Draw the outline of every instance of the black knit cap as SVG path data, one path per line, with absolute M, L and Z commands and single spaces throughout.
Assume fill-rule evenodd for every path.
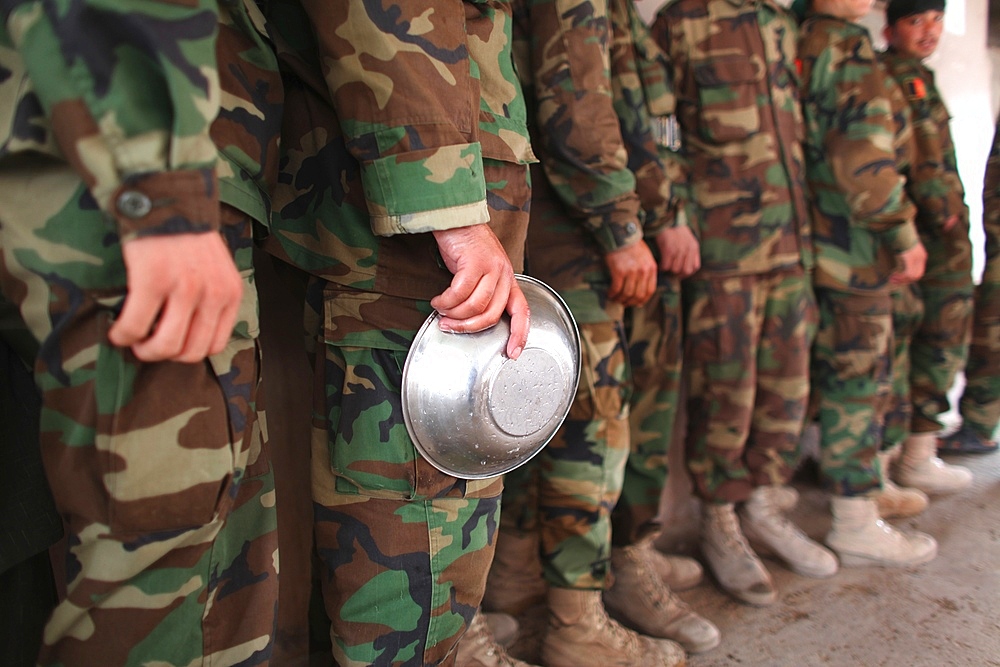
M 886 9 L 886 19 L 888 24 L 892 25 L 899 19 L 916 14 L 934 10 L 943 12 L 945 8 L 945 0 L 889 0 Z

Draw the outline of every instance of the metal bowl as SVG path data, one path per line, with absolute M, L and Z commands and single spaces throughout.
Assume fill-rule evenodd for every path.
M 566 304 L 550 287 L 533 278 L 521 275 L 515 276 L 532 310 L 527 344 L 517 360 L 510 360 L 505 353 L 511 322 L 506 313 L 498 324 L 485 331 L 469 334 L 445 333 L 438 328 L 439 314 L 430 315 L 418 332 L 409 351 L 402 375 L 402 409 L 406 427 L 419 453 L 437 469 L 459 478 L 478 479 L 504 474 L 527 462 L 547 444 L 564 420 L 575 396 L 580 373 L 580 340 L 577 326 Z

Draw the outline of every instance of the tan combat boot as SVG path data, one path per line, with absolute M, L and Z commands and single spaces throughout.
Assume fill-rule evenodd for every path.
M 929 503 L 928 497 L 922 490 L 897 486 L 890 477 L 890 470 L 894 460 L 900 455 L 901 447 L 897 445 L 891 448 L 878 453 L 880 468 L 880 479 L 882 483 L 882 488 L 876 499 L 879 514 L 881 518 L 906 517 L 918 515 L 926 509 Z
M 456 664 L 461 667 L 535 667 L 528 663 L 515 659 L 508 655 L 503 647 L 497 642 L 483 613 L 477 610 L 468 629 L 459 641 L 456 651 Z
M 625 628 L 609 618 L 601 600 L 601 591 L 553 588 L 548 592 L 549 625 L 542 648 L 542 663 L 548 667 L 683 667 L 685 660 L 684 650 L 677 644 L 668 640 L 646 637 Z
M 866 497 L 833 497 L 830 502 L 834 521 L 825 541 L 838 555 L 842 566 L 909 566 L 928 562 L 936 556 L 937 544 L 933 538 L 923 533 L 904 533 L 879 519 L 876 500 Z
M 482 605 L 488 611 L 505 613 L 514 617 L 519 627 L 516 639 L 506 647 L 508 654 L 530 663 L 537 663 L 540 659 L 542 641 L 547 627 L 548 612 L 546 598 L 548 587 L 542 576 L 542 567 L 539 552 L 539 534 L 535 532 L 522 533 L 501 527 L 498 532 L 494 559 L 489 573 Z
M 929 495 L 957 492 L 970 486 L 973 480 L 972 472 L 965 467 L 946 464 L 937 455 L 937 439 L 934 433 L 913 434 L 903 443 L 901 456 L 893 472 L 896 480 L 902 485 L 918 489 Z
M 704 570 L 700 563 L 694 559 L 684 556 L 666 553 L 658 549 L 654 544 L 655 536 L 650 536 L 631 546 L 642 549 L 642 557 L 670 590 L 675 591 L 684 591 L 696 587 L 704 579 Z
M 613 548 L 611 553 L 612 585 L 603 595 L 604 604 L 611 616 L 628 627 L 648 636 L 674 640 L 688 652 L 697 653 L 712 649 L 720 643 L 721 635 L 716 626 L 696 613 L 670 590 L 649 564 L 649 550 L 639 545 L 632 545 L 627 547 Z
M 796 488 L 789 485 L 771 485 L 771 497 L 773 502 L 780 511 L 787 512 L 795 508 L 799 500 L 799 494 Z
M 827 549 L 813 541 L 779 510 L 773 496 L 775 487 L 761 486 L 754 489 L 749 499 L 740 510 L 744 535 L 759 553 L 770 553 L 778 557 L 787 564 L 789 568 L 800 575 L 819 578 L 829 577 L 836 573 L 838 566 L 836 557 Z
M 770 574 L 750 547 L 742 531 L 732 503 L 716 504 L 704 503 L 701 531 L 701 550 L 717 581 L 724 590 L 737 599 L 748 604 L 762 606 L 773 603 L 777 598 L 777 593 Z
M 536 604 L 544 604 L 548 587 L 543 577 L 540 555 L 540 538 L 537 531 L 525 533 L 502 528 L 497 532 L 495 554 L 488 576 L 483 601 L 483 608 L 490 611 L 498 611 L 510 614 L 516 618 L 519 613 Z

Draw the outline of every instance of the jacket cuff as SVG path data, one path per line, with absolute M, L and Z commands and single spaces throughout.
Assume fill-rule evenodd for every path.
M 591 218 L 596 241 L 606 253 L 637 243 L 643 239 L 643 229 L 636 212 L 619 211 L 607 216 L 602 216 L 598 218 Z
M 213 169 L 162 172 L 128 177 L 112 196 L 110 203 L 111 212 L 117 224 L 122 242 L 146 236 L 165 235 L 214 231 L 220 229 L 220 209 L 217 176 Z
M 480 143 L 450 145 L 392 155 L 363 163 L 361 167 L 361 176 L 368 205 L 372 229 L 375 234 L 385 236 L 403 233 L 417 233 L 481 223 L 488 220 L 486 209 L 486 188 Z M 445 219 L 437 219 L 443 213 Z
M 888 241 L 895 254 L 899 254 L 912 248 L 919 243 L 920 239 L 914 222 L 911 218 L 903 224 L 895 227 L 885 232 L 884 236 Z

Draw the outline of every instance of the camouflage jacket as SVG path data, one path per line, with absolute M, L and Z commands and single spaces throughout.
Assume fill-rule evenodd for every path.
M 907 184 L 907 192 L 917 207 L 916 223 L 920 232 L 932 235 L 940 233 L 941 226 L 953 215 L 958 215 L 963 222 L 968 222 L 968 210 L 964 200 L 964 188 L 959 176 L 955 148 L 949 126 L 950 114 L 935 84 L 934 74 L 918 59 L 904 56 L 891 49 L 879 55 L 880 60 L 901 88 L 909 104 L 913 134 L 914 155 Z
M 527 133 L 525 104 L 512 63 L 510 6 L 500 0 L 393 2 L 376 5 L 358 0 L 329 3 L 270 0 L 267 16 L 279 44 L 279 57 L 286 81 L 286 111 L 282 135 L 282 167 L 267 250 L 287 261 L 330 282 L 355 289 L 426 300 L 446 287 L 451 276 L 439 258 L 431 231 L 488 223 L 487 188 L 483 171 L 483 158 L 521 165 L 534 161 Z
M 576 224 L 568 227 L 571 234 L 575 228 L 584 228 L 604 253 L 641 241 L 640 203 L 635 191 L 635 177 L 629 169 L 611 91 L 608 49 L 610 34 L 606 3 L 594 3 L 589 0 L 514 0 L 516 61 L 530 109 L 531 138 L 549 186 Z
M 678 166 L 671 168 L 682 181 L 676 190 L 687 200 L 686 210 L 701 243 L 702 272 L 712 274 L 752 274 L 800 265 L 812 268 L 811 227 L 804 188 L 805 176 L 802 147 L 802 123 L 795 58 L 796 24 L 787 11 L 773 0 L 671 0 L 657 13 L 651 32 L 671 63 L 681 141 L 679 151 L 664 150 L 664 155 Z
M 252 0 L 219 3 L 203 0 L 180 3 L 144 3 L 142 11 L 125 9 L 122 3 L 78 0 L 69 11 L 38 0 L 14 0 L 3 3 L 0 31 L 0 162 L 35 153 L 69 163 L 86 183 L 97 205 L 114 221 L 121 237 L 209 230 L 219 227 L 219 201 L 231 204 L 260 221 L 267 221 L 268 192 L 277 166 L 277 140 L 283 94 L 273 49 L 265 36 L 263 17 Z
M 879 64 L 866 27 L 827 15 L 808 15 L 802 25 L 798 53 L 802 64 L 802 102 L 806 125 L 806 162 L 813 209 L 817 263 L 814 282 L 818 285 L 858 293 L 890 289 L 887 281 L 896 266 L 896 256 L 919 242 L 914 222 L 915 208 L 904 191 L 904 178 L 900 172 L 901 143 L 910 140 L 905 119 L 893 114 L 892 95 L 896 85 Z
M 631 0 L 610 0 L 605 15 L 601 4 L 588 1 L 515 1 L 518 66 L 530 101 L 537 101 L 531 125 L 533 141 L 543 161 L 533 174 L 532 213 L 527 252 L 530 272 L 563 292 L 608 281 L 605 253 L 652 236 L 666 224 L 677 224 L 671 188 L 652 131 L 653 115 L 672 113 L 673 99 L 666 77 L 664 55 L 652 41 Z M 573 313 L 580 318 L 584 312 L 578 307 Z
M 677 199 L 673 191 L 678 175 L 667 171 L 667 167 L 660 155 L 658 143 L 658 123 L 675 113 L 676 103 L 667 57 L 652 38 L 648 28 L 638 14 L 633 0 L 609 0 L 609 16 L 611 21 L 610 72 L 613 101 L 627 155 L 627 167 L 634 174 L 643 217 L 643 233 L 646 238 L 652 238 L 665 227 L 686 224 L 686 218 L 676 215 Z

